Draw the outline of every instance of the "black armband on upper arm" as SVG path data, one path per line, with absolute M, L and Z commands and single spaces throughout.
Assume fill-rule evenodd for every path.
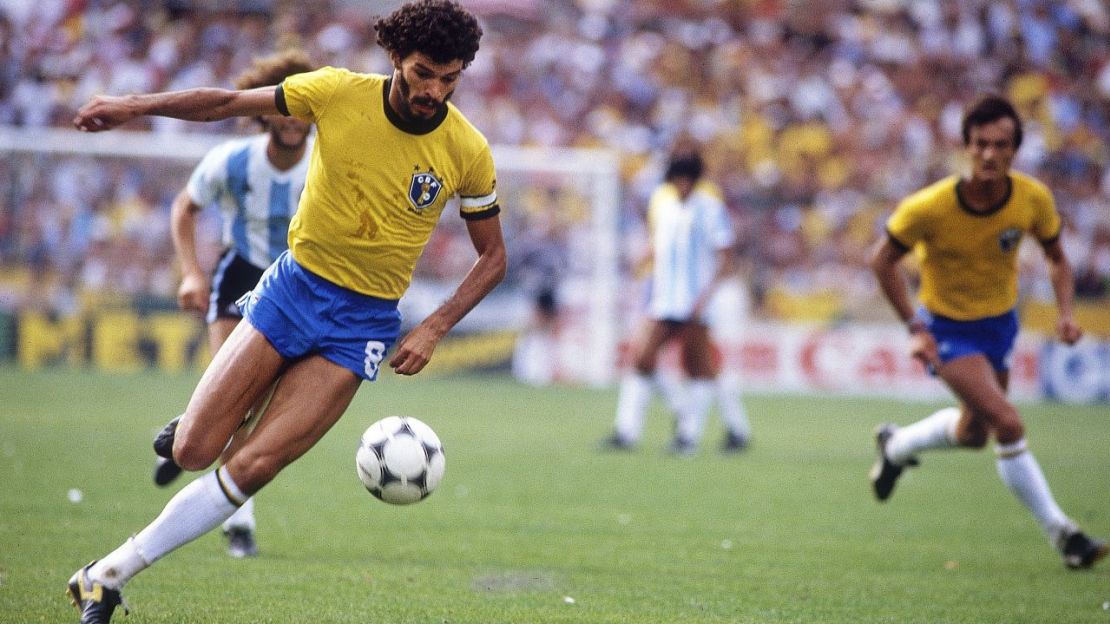
M 463 219 L 474 221 L 494 217 L 500 213 L 500 208 L 498 204 L 493 204 L 493 205 L 479 212 L 461 212 L 460 214 Z
M 886 232 L 888 239 L 892 245 L 904 254 L 910 251 L 910 246 L 906 245 L 899 240 L 888 230 Z
M 285 116 L 290 116 L 290 113 L 288 109 L 282 84 L 277 84 L 275 91 L 275 106 L 280 113 Z

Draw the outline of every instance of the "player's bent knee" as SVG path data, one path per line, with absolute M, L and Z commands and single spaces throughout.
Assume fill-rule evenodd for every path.
M 1004 421 L 996 427 L 996 437 L 998 442 L 1002 444 L 1010 444 L 1021 440 L 1024 436 L 1024 427 L 1022 422 L 1018 419 Z
M 173 455 L 173 460 L 183 469 L 189 471 L 198 471 L 203 470 L 209 466 L 215 461 L 215 457 L 197 453 L 189 449 L 178 450 L 178 448 L 175 444 Z
M 193 471 L 203 470 L 215 462 L 223 448 L 208 449 L 203 444 L 184 436 L 179 436 L 174 439 L 173 452 L 173 461 L 186 470 Z
M 1005 444 L 1016 442 L 1024 436 L 1024 426 L 1017 409 L 1008 405 L 997 414 L 993 414 L 990 420 L 995 437 L 998 442 Z
M 980 449 L 986 447 L 989 435 L 984 431 L 967 431 L 960 434 L 957 441 L 960 447 L 975 449 Z

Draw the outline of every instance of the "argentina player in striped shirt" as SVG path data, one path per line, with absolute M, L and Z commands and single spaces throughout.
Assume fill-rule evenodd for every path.
M 243 316 L 235 302 L 256 285 L 264 271 L 288 246 L 289 223 L 298 205 L 308 169 L 312 125 L 299 119 L 277 115 L 256 117 L 263 131 L 252 136 L 232 139 L 211 149 L 193 171 L 185 188 L 176 196 L 171 209 L 171 236 L 183 278 L 177 294 L 180 307 L 204 315 L 210 352 L 216 353 Z M 235 80 L 237 88 L 245 89 L 278 84 L 287 77 L 315 69 L 304 52 L 288 51 L 257 60 Z M 256 526 L 252 496 L 222 526 L 229 540 L 229 555 L 238 558 L 258 554 L 253 534 Z M 218 208 L 222 219 L 221 254 L 213 270 L 206 271 L 197 255 L 196 238 L 199 212 L 210 207 Z M 183 471 L 171 458 L 159 457 L 153 477 L 158 486 L 168 485 Z

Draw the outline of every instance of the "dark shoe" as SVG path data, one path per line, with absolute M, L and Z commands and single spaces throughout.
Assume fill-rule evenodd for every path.
M 886 450 L 887 443 L 897 429 L 893 424 L 886 423 L 879 426 L 876 430 L 875 437 L 878 457 L 869 474 L 870 480 L 876 497 L 880 502 L 888 499 L 891 495 L 898 479 L 906 467 L 919 465 L 916 458 L 912 458 L 903 465 L 896 464 L 887 457 Z
M 234 527 L 224 532 L 229 541 L 228 550 L 228 554 L 232 557 L 237 559 L 241 558 L 254 557 L 258 555 L 258 548 L 251 530 L 246 528 Z
M 88 578 L 87 571 L 96 562 L 94 561 L 76 572 L 68 582 L 67 593 L 71 602 L 80 612 L 80 624 L 108 624 L 116 607 L 122 604 L 125 615 L 129 613 L 127 606 L 124 602 L 119 591 L 105 587 L 101 584 L 92 581 Z
M 156 435 L 153 441 L 153 448 L 155 453 L 160 457 L 167 459 L 172 459 L 173 445 L 177 427 L 181 417 L 182 416 L 178 416 L 165 425 L 161 431 Z
M 683 438 L 675 437 L 672 441 L 666 448 L 666 452 L 672 455 L 682 457 L 687 457 L 693 455 L 697 449 L 697 445 L 693 442 Z
M 1106 541 L 1092 538 L 1077 530 L 1060 537 L 1060 550 L 1066 566 L 1072 569 L 1085 569 L 1090 567 L 1110 553 L 1110 546 Z
M 608 451 L 625 451 L 636 449 L 636 444 L 624 438 L 618 434 L 614 433 L 613 434 L 601 440 L 598 445 L 599 450 Z
M 174 481 L 184 470 L 171 459 L 160 457 L 157 458 L 153 476 L 154 483 L 160 487 L 165 487 Z
M 747 437 L 738 434 L 734 432 L 729 432 L 724 441 L 721 448 L 722 452 L 727 453 L 734 453 L 741 452 L 747 449 L 749 445 L 749 441 Z

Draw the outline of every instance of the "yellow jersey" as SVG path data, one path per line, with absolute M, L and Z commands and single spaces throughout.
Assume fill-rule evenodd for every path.
M 1016 306 L 1018 294 L 1017 255 L 1022 238 L 1027 232 L 1043 243 L 1050 242 L 1060 235 L 1061 223 L 1051 192 L 1044 184 L 1024 174 L 1011 172 L 1009 176 L 1011 188 L 1007 197 L 989 211 L 979 213 L 969 210 L 958 195 L 958 175 L 946 178 L 915 193 L 902 201 L 887 222 L 888 236 L 904 248 L 915 250 L 921 268 L 921 282 L 918 298 L 930 312 L 958 320 L 975 320 L 1005 313 Z
M 409 287 L 415 266 L 448 200 L 457 194 L 463 219 L 480 219 L 498 215 L 493 158 L 486 138 L 449 102 L 436 118 L 425 121 L 404 120 L 387 103 L 391 77 L 328 67 L 288 77 L 278 88 L 277 103 L 281 112 L 316 124 L 317 132 L 303 193 L 289 230 L 289 249 L 295 260 L 309 271 L 350 290 L 385 299 L 399 299 Z

